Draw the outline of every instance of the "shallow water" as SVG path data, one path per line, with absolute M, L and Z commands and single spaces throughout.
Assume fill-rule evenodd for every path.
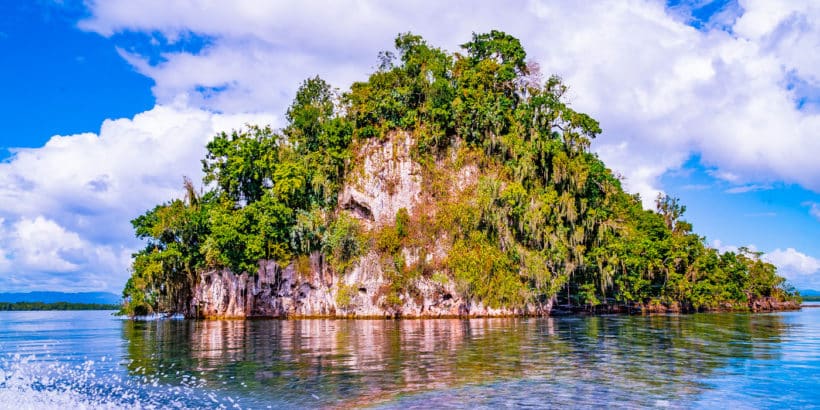
M 806 308 L 799 312 L 764 314 L 708 314 L 686 315 L 571 317 L 532 319 L 412 320 L 188 321 L 184 320 L 128 321 L 111 316 L 111 312 L 0 312 L 0 408 L 270 408 L 345 407 L 424 408 L 457 407 L 613 407 L 730 408 L 820 407 L 820 309 Z

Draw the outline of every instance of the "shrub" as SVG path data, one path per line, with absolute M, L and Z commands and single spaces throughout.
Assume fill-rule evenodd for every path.
M 357 258 L 365 253 L 367 245 L 367 241 L 363 234 L 359 221 L 345 212 L 340 212 L 336 220 L 332 222 L 329 227 L 323 243 L 323 249 L 325 254 L 328 258 L 332 268 L 339 274 L 344 274 L 353 264 Z
M 351 307 L 352 303 L 357 291 L 358 286 L 354 285 L 347 285 L 343 283 L 339 283 L 339 288 L 336 294 L 336 302 L 337 306 L 343 309 L 347 309 Z

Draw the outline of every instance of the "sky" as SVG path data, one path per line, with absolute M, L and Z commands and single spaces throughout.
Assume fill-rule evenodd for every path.
M 318 75 L 342 90 L 376 70 L 378 51 L 391 49 L 396 34 L 410 31 L 423 36 L 428 42 L 454 52 L 475 33 L 499 29 L 516 36 L 543 72 L 560 75 L 570 87 L 568 98 L 573 107 L 598 119 L 604 131 L 591 147 L 621 177 L 628 191 L 640 194 L 648 208 L 659 192 L 680 198 L 687 208 L 685 217 L 711 246 L 727 251 L 744 245 L 763 252 L 798 289 L 820 289 L 820 98 L 820 0 L 754 0 L 688 1 L 606 0 L 582 2 L 568 0 L 499 2 L 493 1 L 297 1 L 293 2 L 120 0 L 103 1 L 43 0 L 36 2 L 0 2 L 0 90 L 0 228 L 0 291 L 120 291 L 129 274 L 131 254 L 142 245 L 135 239 L 129 221 L 156 204 L 182 195 L 183 175 L 199 181 L 205 144 L 215 133 L 255 123 L 283 127 L 284 113 L 302 79 Z

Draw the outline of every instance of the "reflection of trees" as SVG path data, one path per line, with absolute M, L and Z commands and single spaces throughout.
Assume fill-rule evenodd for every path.
M 264 400 L 295 404 L 333 405 L 389 397 L 402 393 L 521 377 L 542 379 L 546 384 L 574 380 L 676 398 L 699 390 L 698 380 L 735 358 L 744 359 L 777 353 L 771 348 L 785 328 L 778 315 L 711 314 L 703 315 L 631 317 L 619 316 L 578 318 L 438 320 L 303 320 L 126 322 L 124 329 L 133 373 L 138 368 L 171 382 L 185 373 L 201 376 L 208 385 Z
M 566 356 L 571 366 L 595 370 L 585 372 L 590 382 L 613 386 L 628 384 L 632 389 L 652 395 L 667 396 L 673 398 L 696 392 L 702 387 L 701 381 L 719 368 L 726 366 L 730 360 L 744 360 L 778 354 L 776 344 L 787 327 L 779 315 L 761 314 L 699 314 L 695 315 L 620 316 L 592 317 L 559 322 L 556 331 L 571 349 Z M 562 371 L 562 376 L 571 377 L 577 376 L 577 371 Z

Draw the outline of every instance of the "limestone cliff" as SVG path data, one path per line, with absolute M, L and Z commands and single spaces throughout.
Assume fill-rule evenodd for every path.
M 473 304 L 459 297 L 451 285 L 443 285 L 423 279 L 416 285 L 421 294 L 415 298 L 404 294 L 401 307 L 383 307 L 384 295 L 379 295 L 379 290 L 388 283 L 383 275 L 375 253 L 369 253 L 356 267 L 352 273 L 336 280 L 322 268 L 322 256 L 317 254 L 310 258 L 316 269 L 309 277 L 303 277 L 290 265 L 283 269 L 271 261 L 260 263 L 260 269 L 255 277 L 245 273 L 238 275 L 227 270 L 204 272 L 195 290 L 191 305 L 185 315 L 189 317 L 218 318 L 241 318 L 264 317 L 276 318 L 321 317 L 358 317 L 362 318 L 395 317 L 415 318 L 426 317 L 451 317 L 460 316 L 475 317 L 549 314 L 549 306 L 531 307 L 527 310 L 521 309 L 493 309 L 479 304 Z M 351 287 L 354 292 L 346 306 L 340 306 L 338 302 L 339 291 Z
M 309 269 L 297 269 L 296 261 L 282 268 L 276 261 L 260 261 L 258 271 L 253 275 L 246 273 L 237 274 L 226 269 L 201 272 L 190 303 L 184 314 L 190 317 L 221 318 L 275 317 L 426 317 L 540 315 L 550 314 L 552 299 L 540 305 L 530 305 L 523 308 L 493 308 L 462 298 L 454 282 L 440 271 L 412 279 L 411 290 L 393 295 L 399 299 L 391 302 L 387 291 L 393 282 L 384 268 L 390 265 L 382 251 L 370 249 L 356 260 L 350 271 L 340 275 L 332 270 L 321 252 L 313 252 L 309 258 Z M 382 140 L 370 140 L 358 150 L 353 164 L 357 164 L 349 174 L 339 195 L 337 212 L 346 212 L 359 220 L 368 233 L 392 222 L 399 209 L 406 209 L 410 215 L 432 208 L 417 205 L 434 200 L 423 187 L 422 168 L 411 157 L 413 141 L 409 133 L 397 132 Z M 408 265 L 419 263 L 422 256 L 430 266 L 447 257 L 448 249 L 442 245 L 445 241 L 432 241 L 433 246 L 428 249 L 402 247 L 400 251 Z M 476 184 L 476 166 L 468 165 L 455 170 L 450 190 L 457 193 Z M 452 167 L 451 163 L 439 163 L 437 167 Z

